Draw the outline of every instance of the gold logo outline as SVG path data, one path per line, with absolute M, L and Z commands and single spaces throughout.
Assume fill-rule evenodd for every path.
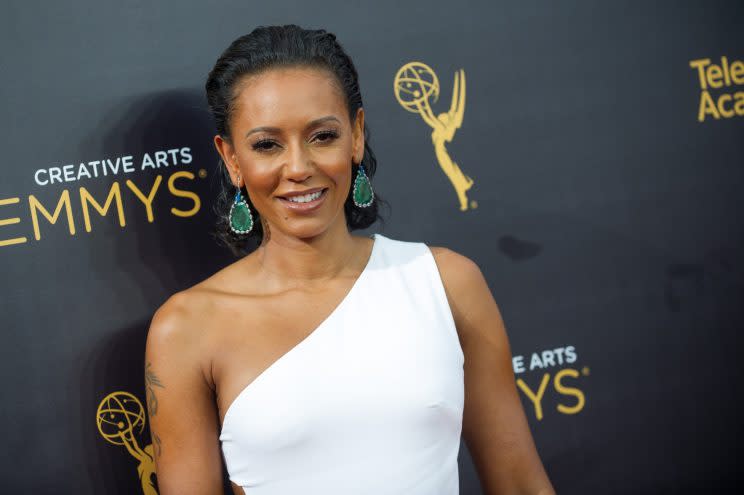
M 468 200 L 467 192 L 475 182 L 471 177 L 463 173 L 459 166 L 450 156 L 445 144 L 452 141 L 456 130 L 462 126 L 464 116 L 466 87 L 465 72 L 462 68 L 455 72 L 451 105 L 448 111 L 435 115 L 431 107 L 430 99 L 438 100 L 440 89 L 438 77 L 432 68 L 420 61 L 413 61 L 403 65 L 396 73 L 393 84 L 394 93 L 399 104 L 407 111 L 418 114 L 432 129 L 431 137 L 437 159 L 440 167 L 450 181 L 458 197 L 460 210 L 464 211 L 477 206 L 477 202 Z
M 116 391 L 109 394 L 100 401 L 96 414 L 96 422 L 99 433 L 107 441 L 115 445 L 123 445 L 130 454 L 138 461 L 137 470 L 139 480 L 144 495 L 159 495 L 152 478 L 156 478 L 156 468 L 153 447 L 151 443 L 142 448 L 136 438 L 135 431 L 139 436 L 143 432 L 146 420 L 144 408 L 141 401 L 134 395 L 125 391 Z

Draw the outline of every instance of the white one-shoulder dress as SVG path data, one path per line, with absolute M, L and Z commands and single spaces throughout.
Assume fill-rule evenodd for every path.
M 427 244 L 396 240 L 374 233 L 374 244 L 367 265 L 343 300 L 316 329 L 277 360 L 241 391 L 227 410 L 219 437 L 229 478 L 249 495 L 451 495 L 459 493 L 458 462 L 464 400 L 464 356 L 435 260 Z

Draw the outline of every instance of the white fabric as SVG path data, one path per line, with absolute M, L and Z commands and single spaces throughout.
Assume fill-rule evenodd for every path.
M 251 495 L 301 494 L 306 495 L 451 495 L 459 493 L 458 464 L 464 394 L 464 357 L 436 263 L 425 243 L 399 241 L 374 233 L 375 242 L 368 263 L 346 297 L 314 331 L 265 370 L 239 394 L 228 408 L 219 437 L 230 479 Z

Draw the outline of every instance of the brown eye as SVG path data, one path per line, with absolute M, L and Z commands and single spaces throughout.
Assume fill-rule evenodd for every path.
M 321 142 L 328 142 L 338 137 L 338 134 L 334 131 L 323 131 L 317 134 L 316 135 L 316 139 Z
M 257 151 L 267 151 L 272 150 L 274 145 L 275 145 L 275 142 L 270 140 L 261 140 L 253 144 L 252 148 Z

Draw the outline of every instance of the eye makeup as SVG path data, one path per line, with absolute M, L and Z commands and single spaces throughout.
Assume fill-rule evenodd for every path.
M 314 134 L 311 139 L 320 144 L 326 144 L 336 140 L 339 136 L 339 132 L 334 129 L 325 129 Z M 266 138 L 268 139 L 260 139 L 253 143 L 252 143 L 251 147 L 254 151 L 261 152 L 266 152 L 273 151 L 278 144 L 275 140 Z

